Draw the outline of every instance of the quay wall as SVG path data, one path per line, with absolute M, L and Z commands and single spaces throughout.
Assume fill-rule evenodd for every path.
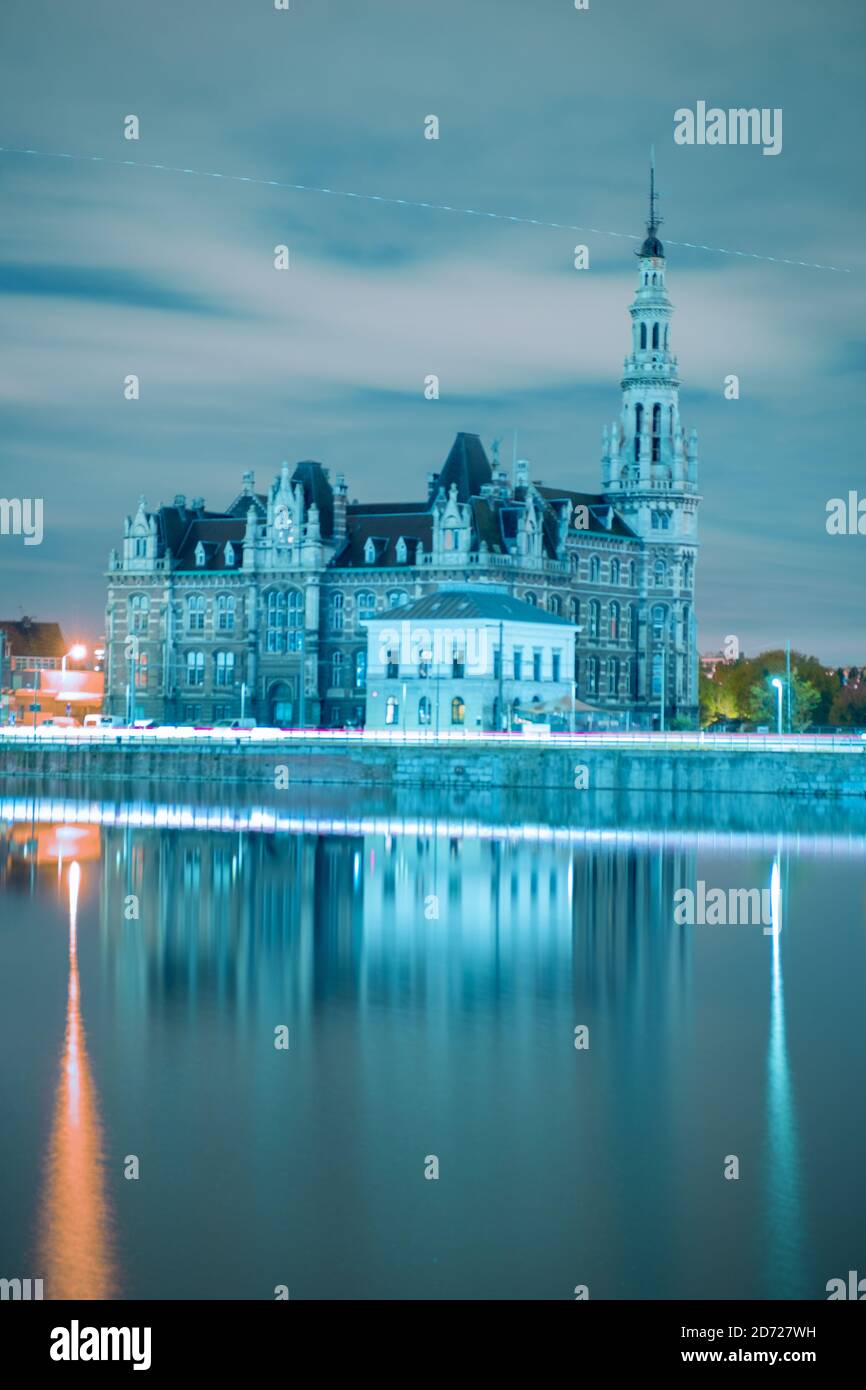
M 274 743 L 230 739 L 217 743 L 163 744 L 156 742 L 53 743 L 18 739 L 0 743 L 0 777 L 38 779 L 45 791 L 72 779 L 116 780 L 129 786 L 160 781 L 203 784 L 335 785 L 378 788 L 496 789 L 521 792 L 571 790 L 689 793 L 747 793 L 801 797 L 866 797 L 866 749 L 815 751 L 691 748 L 610 748 L 546 745 L 459 746 L 378 745 L 346 741 Z

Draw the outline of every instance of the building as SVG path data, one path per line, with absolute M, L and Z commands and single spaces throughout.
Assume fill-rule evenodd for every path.
M 476 731 L 515 728 L 534 716 L 566 726 L 573 689 L 575 628 L 567 619 L 512 597 L 505 586 L 473 584 L 460 586 L 443 585 L 438 591 L 367 622 L 366 726 L 377 729 Z
M 678 363 L 671 346 L 672 311 L 653 188 L 646 237 L 640 249 L 619 415 L 603 432 L 600 493 L 533 480 L 528 462 L 517 460 L 510 474 L 473 433 L 459 433 L 441 470 L 428 476 L 426 494 L 412 502 L 350 503 L 345 478 L 312 461 L 283 467 L 266 492 L 256 492 L 252 472 L 244 474 L 242 490 L 223 512 L 209 511 L 200 497 L 149 510 L 144 498 L 125 523 L 122 549 L 112 552 L 107 573 L 107 712 L 170 722 L 208 722 L 245 713 L 266 724 L 344 726 L 364 723 L 367 692 L 368 622 L 452 584 L 493 584 L 547 615 L 565 618 L 578 633 L 573 675 L 581 702 L 647 727 L 698 720 L 698 694 L 694 586 L 697 543 L 697 436 L 686 437 L 680 420 Z

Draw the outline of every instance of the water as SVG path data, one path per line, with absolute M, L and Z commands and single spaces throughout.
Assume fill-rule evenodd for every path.
M 287 793 L 61 785 L 54 800 L 35 800 L 20 782 L 0 787 L 0 1102 L 2 1110 L 0 1277 L 44 1277 L 46 1297 L 269 1298 L 283 1284 L 293 1298 L 569 1298 L 584 1284 L 593 1298 L 824 1298 L 827 1279 L 866 1269 L 864 990 L 864 812 L 858 804 L 592 796 L 585 792 L 522 804 L 487 793 L 462 798 L 317 789 Z M 774 875 L 781 892 L 781 928 L 674 925 L 673 893 L 682 886 L 769 887 Z M 739 1158 L 739 1180 L 724 1179 L 729 1155 Z M 589 1028 L 589 1048 L 574 1048 L 578 1027 Z M 288 1028 L 288 1049 L 274 1047 L 279 1028 Z M 424 1178 L 435 1155 L 440 1178 Z

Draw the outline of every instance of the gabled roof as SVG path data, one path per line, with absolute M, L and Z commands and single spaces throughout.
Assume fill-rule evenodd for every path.
M 54 622 L 40 622 L 25 616 L 20 619 L 0 619 L 0 632 L 4 632 L 10 652 L 13 657 L 26 656 L 35 656 L 55 658 L 61 658 L 68 650 L 59 624 Z
M 243 540 L 246 523 L 238 518 L 217 517 L 209 516 L 190 523 L 177 549 L 173 552 L 174 568 L 181 570 L 226 570 L 232 573 L 240 567 L 243 557 Z M 235 566 L 227 565 L 225 559 L 225 544 L 230 541 L 234 551 Z M 200 566 L 196 564 L 195 552 L 199 542 L 203 545 L 206 557 L 205 565 Z
M 396 614 L 400 620 L 432 619 L 451 620 L 491 619 L 498 621 L 521 621 L 555 625 L 573 630 L 575 625 L 564 618 L 515 598 L 502 589 L 480 582 L 463 587 L 446 587 L 389 613 L 374 621 L 394 620 Z
M 226 510 L 226 516 L 245 519 L 252 504 L 261 519 L 267 516 L 267 497 L 263 494 L 242 491 Z
M 429 553 L 432 542 L 432 517 L 429 511 L 363 513 L 359 515 L 357 508 L 350 508 L 347 518 L 347 537 L 344 546 L 334 557 L 332 564 L 338 568 L 383 568 L 400 566 L 397 556 L 397 543 L 402 536 L 407 546 L 407 560 L 403 563 L 408 567 L 414 564 L 419 541 Z M 365 556 L 365 545 L 368 538 L 372 539 L 376 548 L 376 560 L 368 565 Z
M 434 496 L 441 487 L 447 499 L 452 483 L 457 485 L 457 501 L 467 502 L 481 494 L 482 487 L 491 483 L 494 476 L 479 435 L 461 432 L 457 435 L 444 465 L 433 485 Z
M 537 484 L 536 491 L 547 503 L 567 502 L 573 510 L 576 506 L 586 506 L 589 514 L 589 527 L 579 529 L 585 530 L 587 534 L 613 536 L 623 538 L 637 538 L 637 533 L 624 521 L 611 502 L 601 494 L 591 494 Z M 611 507 L 613 511 L 612 522 L 610 529 L 604 524 L 602 517 Z

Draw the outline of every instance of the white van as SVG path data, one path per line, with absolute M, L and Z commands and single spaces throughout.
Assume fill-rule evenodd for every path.
M 122 727 L 123 721 L 120 716 L 112 716 L 94 713 L 85 716 L 84 721 L 84 727 L 96 729 Z

